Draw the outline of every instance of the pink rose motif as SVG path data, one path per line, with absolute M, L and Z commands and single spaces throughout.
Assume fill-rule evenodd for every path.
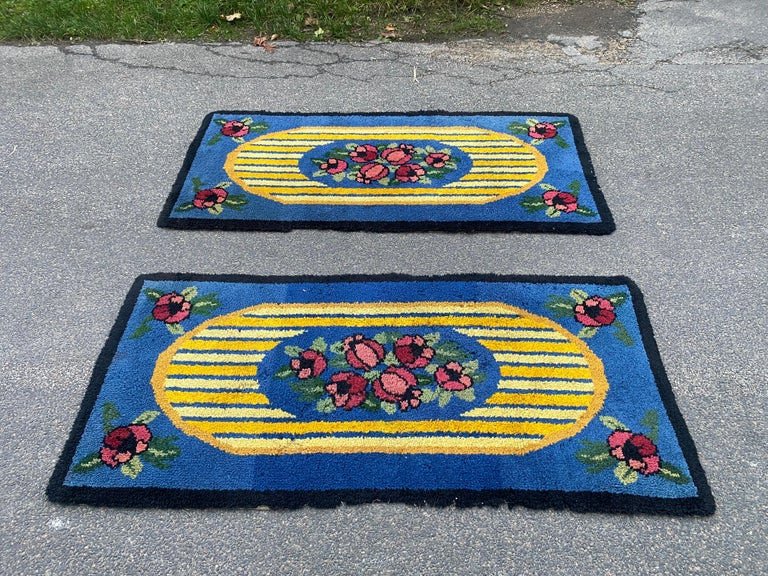
M 371 339 L 365 338 L 361 333 L 347 337 L 343 342 L 343 348 L 347 362 L 354 368 L 362 370 L 371 370 L 383 360 L 385 355 L 384 349 L 381 344 Z
M 226 199 L 228 195 L 227 191 L 222 188 L 212 188 L 210 189 L 206 189 L 200 190 L 196 193 L 192 203 L 196 208 L 203 209 L 208 209 L 213 207 L 218 204 L 222 204 Z
M 417 164 L 404 164 L 397 169 L 395 173 L 395 177 L 398 181 L 405 182 L 417 182 L 421 177 L 425 175 L 425 171 L 423 167 Z
M 327 361 L 323 354 L 312 349 L 308 349 L 301 352 L 297 358 L 292 358 L 290 362 L 290 367 L 296 374 L 297 378 L 302 379 L 314 378 L 320 375 L 327 367 Z
M 113 429 L 105 436 L 102 447 L 99 452 L 101 461 L 109 467 L 114 468 L 131 460 L 134 456 L 147 450 L 152 435 L 148 427 L 143 424 L 133 424 L 128 426 L 121 426 Z
M 551 123 L 545 122 L 540 122 L 529 128 L 528 133 L 529 137 L 536 139 L 547 139 L 554 138 L 558 132 L 557 127 Z
M 444 153 L 438 152 L 430 153 L 425 157 L 425 162 L 435 168 L 443 168 L 450 159 L 450 155 Z
M 591 296 L 580 304 L 577 304 L 574 308 L 575 319 L 585 326 L 594 327 L 606 326 L 612 324 L 616 317 L 614 305 L 608 299 L 597 296 Z
M 428 365 L 433 357 L 435 352 L 433 348 L 429 347 L 423 337 L 419 335 L 406 335 L 396 340 L 394 344 L 394 353 L 398 360 L 404 365 L 409 368 L 422 368 Z
M 323 170 L 329 174 L 336 174 L 342 172 L 347 169 L 348 165 L 346 161 L 333 158 L 329 158 L 318 167 Z
M 367 381 L 361 376 L 352 372 L 340 372 L 333 375 L 329 383 L 325 385 L 325 389 L 331 396 L 336 407 L 346 410 L 351 410 L 356 407 L 361 405 L 366 399 L 366 393 Z
M 192 304 L 181 295 L 174 292 L 163 294 L 156 302 L 152 311 L 152 315 L 156 320 L 164 322 L 167 324 L 175 324 L 180 322 L 189 316 L 191 312 Z
M 406 368 L 390 366 L 382 373 L 380 377 L 374 380 L 372 384 L 373 390 L 376 397 L 383 401 L 397 404 L 401 411 L 406 411 L 411 408 L 417 408 L 421 402 L 420 397 L 423 393 L 417 386 L 418 381 L 415 375 Z
M 356 181 L 365 184 L 369 184 L 374 181 L 378 181 L 384 178 L 389 174 L 389 170 L 386 166 L 376 163 L 370 163 L 362 166 L 359 171 L 356 177 Z
M 452 361 L 438 368 L 435 373 L 435 379 L 439 386 L 444 389 L 453 392 L 465 390 L 473 386 L 473 381 L 471 377 L 464 372 L 464 367 L 458 362 Z
M 413 155 L 415 151 L 415 147 L 413 145 L 404 143 L 399 145 L 398 148 L 402 151 L 407 154 Z
M 235 138 L 242 137 L 248 134 L 250 130 L 249 126 L 240 121 L 235 120 L 231 120 L 222 125 L 221 132 L 224 136 L 231 137 Z
M 568 213 L 576 211 L 578 207 L 577 198 L 570 193 L 558 190 L 547 190 L 542 196 L 545 203 L 559 211 Z
M 377 148 L 369 144 L 359 145 L 349 153 L 349 158 L 355 162 L 361 163 L 370 162 L 378 157 L 378 152 Z
M 412 155 L 399 148 L 387 148 L 380 154 L 384 159 L 391 164 L 396 165 L 400 165 L 408 163 L 412 159 Z
M 660 458 L 657 452 L 657 448 L 653 441 L 645 435 L 623 430 L 615 430 L 607 439 L 611 455 L 618 460 L 623 461 L 633 470 L 637 471 L 647 476 L 658 472 L 660 468 Z

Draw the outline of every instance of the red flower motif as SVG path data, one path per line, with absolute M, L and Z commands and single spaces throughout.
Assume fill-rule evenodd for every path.
M 435 353 L 434 349 L 428 346 L 422 336 L 418 335 L 406 335 L 396 340 L 394 347 L 394 353 L 398 360 L 404 365 L 409 368 L 422 368 L 428 365 Z
M 371 339 L 365 338 L 361 333 L 347 337 L 343 342 L 343 348 L 347 362 L 354 368 L 364 370 L 371 370 L 382 361 L 385 355 L 384 349 L 381 344 Z
M 244 136 L 248 134 L 250 130 L 249 126 L 240 121 L 232 120 L 222 124 L 221 133 L 226 136 L 236 138 Z
M 301 352 L 297 358 L 292 358 L 290 362 L 290 367 L 296 374 L 297 378 L 302 379 L 306 379 L 319 376 L 327 367 L 327 361 L 323 354 L 312 349 L 308 349 Z
M 408 162 L 412 159 L 412 155 L 406 152 L 399 148 L 386 148 L 381 154 L 382 157 L 390 163 L 394 165 L 400 165 L 404 164 Z
M 181 295 L 174 292 L 164 294 L 158 298 L 152 311 L 152 315 L 156 320 L 164 322 L 167 324 L 175 324 L 180 322 L 189 316 L 191 312 L 192 304 Z
M 575 319 L 585 326 L 593 327 L 597 327 L 609 325 L 613 323 L 616 317 L 615 310 L 613 303 L 606 299 L 599 296 L 591 296 L 580 304 L 577 304 L 574 308 Z
M 451 158 L 449 154 L 438 152 L 430 153 L 425 157 L 425 162 L 435 168 L 440 168 L 444 167 Z
M 577 198 L 570 193 L 558 190 L 547 190 L 542 196 L 543 200 L 548 206 L 552 206 L 559 211 L 568 213 L 576 211 L 578 207 Z
M 528 133 L 529 137 L 537 139 L 545 139 L 554 138 L 558 132 L 557 127 L 551 123 L 545 122 L 540 122 L 529 128 Z
M 333 158 L 328 158 L 324 163 L 320 164 L 319 168 L 325 171 L 329 174 L 336 174 L 342 172 L 347 169 L 348 165 L 346 161 Z
M 367 381 L 361 376 L 352 372 L 341 372 L 334 374 L 331 378 L 331 382 L 325 385 L 325 389 L 331 396 L 336 407 L 350 410 L 362 404 L 366 398 L 366 393 Z
M 134 456 L 143 452 L 147 449 L 152 436 L 151 432 L 147 426 L 143 424 L 133 424 L 126 426 L 121 426 L 113 429 L 105 436 L 102 447 L 99 452 L 101 461 L 109 467 L 114 468 L 131 460 Z
M 209 189 L 204 189 L 200 190 L 196 193 L 192 203 L 196 207 L 200 209 L 208 209 L 218 204 L 222 204 L 226 199 L 228 195 L 227 191 L 222 188 L 213 188 Z
M 377 148 L 369 144 L 359 145 L 352 151 L 349 154 L 350 159 L 359 163 L 370 162 L 378 157 L 378 152 Z
M 439 386 L 448 391 L 460 391 L 465 390 L 473 386 L 473 380 L 469 375 L 464 373 L 464 368 L 459 362 L 451 361 L 437 369 L 435 373 L 435 379 Z
M 658 472 L 660 468 L 660 458 L 657 452 L 657 448 L 651 439 L 644 435 L 622 430 L 615 430 L 607 439 L 611 455 L 615 458 L 626 463 L 630 468 L 647 476 Z
M 417 164 L 405 164 L 396 169 L 395 176 L 398 181 L 405 182 L 417 182 L 425 173 L 424 168 Z
M 389 170 L 386 166 L 376 163 L 370 163 L 362 166 L 359 171 L 356 177 L 356 181 L 365 184 L 370 184 L 371 182 L 380 180 L 384 178 L 389 174 Z
M 415 152 L 415 148 L 413 145 L 409 144 L 401 144 L 397 147 L 404 152 L 411 155 Z
M 420 397 L 423 393 L 417 386 L 418 382 L 416 376 L 406 368 L 391 366 L 384 371 L 379 378 L 375 379 L 372 384 L 373 390 L 376 397 L 383 401 L 398 404 L 401 411 L 406 411 L 410 408 L 417 408 L 421 402 Z

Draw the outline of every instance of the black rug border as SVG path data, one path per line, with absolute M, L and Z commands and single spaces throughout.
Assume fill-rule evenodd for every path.
M 158 273 L 138 276 L 127 295 L 104 347 L 99 355 L 77 417 L 46 490 L 49 500 L 56 503 L 137 508 L 220 508 L 265 507 L 279 509 L 295 509 L 303 507 L 326 508 L 376 502 L 403 503 L 444 507 L 507 506 L 511 508 L 518 505 L 536 509 L 565 509 L 577 512 L 708 516 L 715 513 L 715 502 L 691 436 L 678 407 L 654 337 L 641 291 L 630 278 L 623 276 L 570 276 L 469 274 L 426 276 L 395 274 L 371 275 L 287 276 L 220 275 L 175 273 Z M 545 490 L 441 490 L 437 491 L 403 490 L 275 491 L 169 489 L 161 488 L 100 488 L 65 486 L 64 481 L 90 414 L 94 407 L 108 369 L 145 281 L 216 281 L 246 283 L 319 283 L 449 281 L 557 283 L 625 285 L 630 291 L 643 342 L 662 401 L 677 437 L 699 496 L 690 498 L 672 499 L 600 492 L 572 492 Z
M 474 233 L 491 232 L 535 232 L 573 234 L 606 235 L 615 231 L 615 224 L 602 191 L 597 181 L 591 158 L 586 146 L 581 126 L 577 117 L 568 113 L 493 111 L 489 112 L 452 112 L 440 110 L 396 112 L 282 112 L 251 110 L 218 110 L 206 114 L 185 156 L 184 161 L 158 219 L 157 226 L 162 228 L 204 230 L 288 232 L 292 230 L 313 229 L 344 231 L 364 231 L 393 233 L 433 231 Z M 350 221 L 299 221 L 177 218 L 172 215 L 173 208 L 180 195 L 182 188 L 209 124 L 215 114 L 278 116 L 349 116 L 451 116 L 547 116 L 568 118 L 571 126 L 578 155 L 601 221 L 595 223 L 553 222 L 531 222 L 447 221 L 443 222 L 427 221 L 382 221 L 372 222 Z

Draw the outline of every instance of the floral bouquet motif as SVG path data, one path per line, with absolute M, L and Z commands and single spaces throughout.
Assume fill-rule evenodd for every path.
M 433 180 L 443 179 L 448 174 L 456 170 L 458 161 L 450 147 L 438 150 L 431 146 L 419 147 L 406 143 L 393 143 L 376 145 L 368 143 L 361 144 L 349 143 L 343 148 L 335 149 L 324 157 L 311 159 L 318 169 L 312 175 L 316 177 L 331 176 L 335 182 L 352 181 L 360 184 L 389 186 L 412 183 L 431 184 Z
M 289 363 L 278 370 L 275 376 L 288 380 L 291 387 L 303 402 L 315 403 L 316 410 L 322 413 L 331 413 L 338 409 L 349 411 L 359 408 L 374 412 L 381 410 L 389 414 L 417 409 L 424 403 L 435 402 L 443 409 L 455 398 L 469 403 L 475 400 L 474 386 L 484 380 L 485 376 L 479 370 L 479 362 L 454 342 L 442 340 L 440 332 L 424 334 L 404 334 L 397 332 L 382 332 L 371 337 L 361 333 L 353 334 L 328 346 L 322 337 L 315 339 L 310 347 L 286 346 L 284 351 L 290 358 Z

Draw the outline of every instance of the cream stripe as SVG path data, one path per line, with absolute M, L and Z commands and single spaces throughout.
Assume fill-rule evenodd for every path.
M 498 353 L 493 355 L 496 360 L 500 362 L 512 362 L 520 364 L 528 364 L 535 365 L 540 364 L 563 365 L 579 365 L 588 366 L 589 364 L 583 356 L 579 355 L 562 355 L 530 354 L 520 354 Z
M 461 147 L 462 149 L 474 147 L 508 147 L 521 148 L 525 145 L 512 140 L 488 141 L 474 141 L 465 139 L 460 141 L 451 139 L 450 144 L 454 146 Z
M 259 389 L 259 384 L 257 380 L 241 379 L 228 380 L 211 378 L 212 379 L 188 378 L 166 378 L 164 385 L 167 387 L 186 389 L 230 389 L 240 391 L 249 391 Z
M 581 382 L 565 380 L 551 380 L 553 381 L 537 380 L 501 379 L 498 383 L 498 388 L 505 390 L 511 389 L 532 390 L 574 391 L 579 391 L 592 392 L 595 386 L 590 382 Z
M 305 152 L 311 150 L 313 146 L 296 145 L 292 143 L 287 143 L 284 145 L 264 145 L 260 142 L 255 142 L 246 150 L 243 151 L 247 153 L 252 151 L 257 152 Z
M 462 328 L 456 330 L 460 333 L 468 336 L 479 337 L 515 338 L 522 339 L 540 339 L 562 341 L 569 341 L 566 337 L 552 330 L 535 331 L 531 330 L 502 329 L 484 328 Z
M 533 418 L 563 420 L 576 420 L 583 414 L 585 410 L 573 409 L 551 409 L 529 408 L 511 408 L 489 407 L 481 407 L 467 411 L 461 416 L 470 417 Z
M 193 353 L 177 352 L 173 358 L 173 362 L 194 362 L 215 363 L 238 364 L 249 364 L 263 360 L 265 354 L 240 354 L 218 353 Z
M 298 167 L 298 161 L 289 159 L 257 159 L 237 158 L 233 166 L 236 172 L 241 166 L 256 165 L 290 166 L 294 167 Z
M 382 438 L 360 437 L 280 439 L 246 438 L 217 438 L 218 442 L 237 450 L 259 451 L 282 454 L 296 454 L 321 451 L 336 452 L 424 453 L 444 453 L 448 451 L 452 453 L 484 451 L 491 453 L 497 453 L 507 450 L 522 449 L 529 445 L 542 442 L 538 439 L 506 437 L 467 437 L 461 438 L 445 436 L 411 437 Z
M 460 138 L 466 140 L 467 138 L 479 145 L 484 145 L 489 141 L 502 142 L 508 146 L 510 142 L 505 135 L 489 133 L 465 134 L 456 134 L 454 138 L 447 134 L 438 135 L 423 130 L 419 132 L 405 132 L 398 128 L 386 133 L 377 133 L 369 131 L 354 134 L 354 138 L 344 138 L 344 140 L 362 139 L 379 140 L 387 140 L 391 141 L 412 139 L 417 140 L 427 140 L 436 139 L 442 142 L 452 144 L 454 140 Z M 313 141 L 304 139 L 310 136 L 326 139 L 339 140 L 339 134 L 330 132 L 307 134 L 283 132 L 280 136 L 281 140 L 287 140 L 309 144 Z
M 265 171 L 264 168 L 270 168 L 268 167 L 254 166 L 247 169 L 242 168 L 238 168 L 236 172 L 239 175 L 243 175 L 252 178 L 276 180 L 284 179 L 285 180 L 300 180 L 307 183 L 307 177 L 303 174 L 294 170 L 289 172 L 275 172 Z
M 248 317 L 296 316 L 307 317 L 325 317 L 342 314 L 350 317 L 364 316 L 374 318 L 387 316 L 391 313 L 384 310 L 383 306 L 376 304 L 355 304 L 354 307 L 328 304 L 330 305 L 320 307 L 309 305 L 305 307 L 300 306 L 289 310 L 283 307 L 273 307 L 245 312 L 241 316 Z M 400 305 L 403 315 L 422 314 L 453 314 L 459 317 L 478 317 L 482 318 L 489 314 L 499 317 L 518 318 L 519 314 L 506 310 L 500 309 L 498 306 L 478 303 L 476 307 L 466 307 L 464 310 L 432 304 L 410 303 L 406 306 Z
M 297 171 L 296 167 L 270 166 L 255 164 L 253 165 L 236 165 L 236 170 L 238 173 L 265 172 L 279 174 L 302 174 Z
M 328 188 L 326 184 L 320 182 L 312 181 L 305 179 L 299 181 L 293 180 L 261 179 L 249 177 L 243 177 L 244 181 L 251 185 L 256 185 L 268 187 L 288 187 L 311 188 Z
M 393 199 L 397 198 L 397 203 L 419 205 L 445 205 L 446 199 L 450 199 L 451 203 L 481 204 L 497 199 L 497 195 L 471 195 L 461 194 L 451 195 L 447 194 L 431 196 L 392 195 L 384 196 L 373 196 L 369 195 L 361 196 L 337 195 L 303 195 L 299 196 L 283 193 L 274 193 L 269 196 L 286 204 L 347 204 L 366 205 L 393 204 Z
M 385 135 L 393 132 L 406 133 L 417 133 L 415 134 L 427 133 L 445 135 L 484 135 L 489 132 L 482 128 L 463 126 L 353 126 L 305 126 L 289 130 L 293 134 L 313 134 L 331 132 L 336 134 L 380 133 Z
M 287 338 L 299 335 L 305 332 L 305 330 L 264 329 L 250 329 L 246 328 L 238 329 L 225 329 L 212 327 L 204 330 L 197 334 L 194 338 L 202 338 L 206 337 L 231 339 L 240 340 L 270 340 L 276 338 Z
M 235 418 L 295 419 L 295 416 L 281 409 L 273 408 L 236 408 L 238 407 L 224 408 L 202 407 L 188 406 L 190 407 L 176 407 L 175 409 L 182 418 L 187 417 L 210 417 Z
M 504 189 L 519 188 L 526 186 L 529 180 L 519 182 L 507 181 L 490 181 L 487 180 L 483 181 L 462 181 L 454 182 L 443 187 L 452 189 L 459 188 L 463 189 L 466 188 L 500 188 Z
M 250 142 L 242 148 L 242 151 L 249 151 L 255 149 L 263 145 L 292 146 L 304 148 L 324 145 L 335 141 L 332 139 L 316 140 L 288 141 L 281 139 L 258 139 Z
M 298 159 L 303 157 L 305 155 L 302 153 L 274 152 L 249 152 L 243 151 L 238 154 L 238 158 L 269 158 L 273 159 L 280 158 L 293 158 Z
M 539 169 L 534 166 L 526 167 L 526 166 L 519 167 L 473 167 L 470 174 L 531 174 L 538 173 Z

